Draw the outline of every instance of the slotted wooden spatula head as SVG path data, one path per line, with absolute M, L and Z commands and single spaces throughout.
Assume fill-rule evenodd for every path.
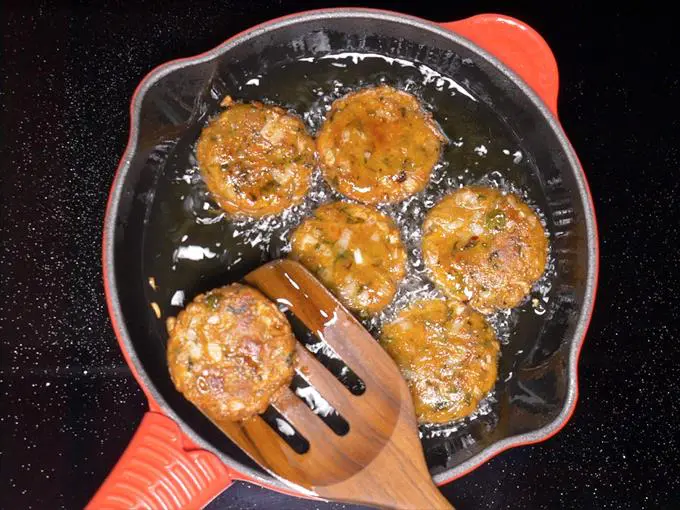
M 320 282 L 298 263 L 287 260 L 279 260 L 260 267 L 246 276 L 246 282 L 257 288 L 274 302 L 282 303 L 313 333 L 334 350 L 341 359 L 365 383 L 365 392 L 356 396 L 344 385 L 301 343 L 297 343 L 297 371 L 349 423 L 349 431 L 343 435 L 337 434 L 291 390 L 286 388 L 272 405 L 310 443 L 306 453 L 298 453 L 259 416 L 243 422 L 222 422 L 217 424 L 230 438 L 264 468 L 275 475 L 322 498 L 388 508 L 413 509 L 435 509 L 452 508 L 432 482 L 423 454 L 409 390 L 396 365 L 375 340 Z

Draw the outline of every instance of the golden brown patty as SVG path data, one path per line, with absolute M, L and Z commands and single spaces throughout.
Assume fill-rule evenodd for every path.
M 208 188 L 221 208 L 230 213 L 257 217 L 278 213 L 288 207 L 301 202 L 310 185 L 310 178 L 315 162 L 314 144 L 301 120 L 286 113 L 282 108 L 257 103 L 241 104 L 231 103 L 228 97 L 224 103 L 228 107 L 202 131 L 197 147 L 197 157 L 202 174 Z
M 480 400 L 493 388 L 497 375 L 497 362 L 499 344 L 492 329 L 481 314 L 460 303 L 437 300 L 422 300 L 414 303 L 400 313 L 396 320 L 384 326 L 380 342 L 397 364 L 411 391 L 417 418 L 420 423 L 441 423 L 464 417 L 475 410 Z
M 258 291 L 245 285 L 233 284 L 199 295 L 175 318 L 168 319 L 167 326 L 169 334 L 167 352 L 170 375 L 177 389 L 190 401 L 212 419 L 233 421 L 245 419 L 264 411 L 279 390 L 289 384 L 293 376 L 295 338 L 284 315 Z
M 326 179 L 333 188 L 350 198 L 369 204 L 397 202 L 423 189 L 426 185 L 433 167 L 439 159 L 443 136 L 428 114 L 424 112 L 414 96 L 383 85 L 377 87 L 364 89 L 346 96 L 334 102 L 317 138 L 317 147 Z
M 391 219 L 373 208 L 364 205 L 336 202 L 319 207 L 312 216 L 299 226 L 292 236 L 292 256 L 317 275 L 348 309 L 364 314 L 374 313 L 385 307 L 392 299 L 405 272 L 406 255 L 397 228 Z
M 444 199 L 428 213 L 423 226 L 424 235 L 422 245 L 425 263 L 434 281 L 450 297 L 469 303 L 477 310 L 486 313 L 502 308 L 510 308 L 518 305 L 543 273 L 547 262 L 548 243 L 544 230 L 536 213 L 513 194 L 503 194 L 495 189 L 483 187 L 469 187 L 458 190 Z

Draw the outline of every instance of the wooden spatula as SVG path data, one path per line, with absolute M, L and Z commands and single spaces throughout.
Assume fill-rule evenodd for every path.
M 223 422 L 217 424 L 230 438 L 264 468 L 273 474 L 324 499 L 399 509 L 448 509 L 452 508 L 433 483 L 427 468 L 419 439 L 414 411 L 408 388 L 395 364 L 374 339 L 322 284 L 298 263 L 287 260 L 279 260 L 260 267 L 246 276 L 245 281 L 260 290 L 274 302 L 285 303 L 291 312 L 311 331 L 328 344 L 365 384 L 365 393 L 355 396 L 298 341 L 297 346 L 298 371 L 349 424 L 349 432 L 341 436 L 332 431 L 294 392 L 287 388 L 272 405 L 310 443 L 307 453 L 298 454 L 259 416 L 241 423 Z

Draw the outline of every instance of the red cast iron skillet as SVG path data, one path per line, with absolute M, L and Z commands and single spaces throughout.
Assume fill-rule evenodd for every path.
M 154 197 L 177 153 L 190 153 L 186 132 L 194 140 L 208 114 L 216 110 L 215 83 L 231 83 L 231 91 L 248 76 L 300 58 L 349 51 L 376 53 L 418 61 L 464 85 L 478 99 L 475 108 L 491 110 L 515 136 L 527 159 L 523 172 L 513 177 L 545 214 L 556 269 L 546 313 L 539 317 L 526 309 L 520 316 L 501 358 L 493 412 L 465 424 L 448 437 L 423 437 L 423 447 L 435 481 L 439 486 L 461 476 L 508 448 L 545 440 L 562 428 L 573 412 L 577 398 L 577 362 L 594 303 L 598 266 L 598 249 L 594 209 L 583 171 L 557 119 L 558 76 L 555 60 L 545 41 L 527 25 L 507 17 L 487 14 L 451 23 L 439 24 L 395 13 L 362 9 L 340 9 L 308 12 L 281 18 L 247 30 L 206 53 L 164 64 L 145 77 L 132 98 L 130 137 L 113 182 L 106 214 L 103 242 L 104 283 L 111 320 L 126 361 L 149 400 L 149 409 L 122 457 L 88 508 L 201 508 L 236 480 L 246 480 L 288 494 L 298 493 L 259 468 L 175 391 L 168 375 L 165 354 L 166 333 L 150 307 L 142 247 L 160 230 L 153 220 Z M 303 91 L 314 77 L 304 75 L 294 85 L 281 83 L 283 89 L 293 86 Z M 203 282 L 196 291 L 205 289 L 213 282 Z M 432 105 L 436 119 L 441 105 Z

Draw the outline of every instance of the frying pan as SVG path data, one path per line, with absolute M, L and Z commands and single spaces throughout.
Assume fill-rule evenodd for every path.
M 524 160 L 517 165 L 491 158 L 482 165 L 507 169 L 509 177 L 542 212 L 551 241 L 551 277 L 540 314 L 528 303 L 507 317 L 512 326 L 500 359 L 499 380 L 488 411 L 448 429 L 423 430 L 423 448 L 435 482 L 441 485 L 467 473 L 507 448 L 542 441 L 556 433 L 569 420 L 577 400 L 577 361 L 593 308 L 598 268 L 598 248 L 594 209 L 583 171 L 557 119 L 558 76 L 555 60 L 545 41 L 526 24 L 504 16 L 487 14 L 451 23 L 438 24 L 401 14 L 365 9 L 338 9 L 307 12 L 281 18 L 245 31 L 204 54 L 164 64 L 147 75 L 135 91 L 130 108 L 131 121 L 129 141 L 114 178 L 106 213 L 103 241 L 104 282 L 111 321 L 126 360 L 149 401 L 149 409 L 121 459 L 90 503 L 89 508 L 201 508 L 236 480 L 246 480 L 287 494 L 300 494 L 256 466 L 172 387 L 165 359 L 166 334 L 156 312 L 177 314 L 167 289 L 183 285 L 188 298 L 216 284 L 235 280 L 276 253 L 244 253 L 240 260 L 226 260 L 209 251 L 200 256 L 207 265 L 196 264 L 189 270 L 164 269 L 156 262 L 167 260 L 183 229 L 169 198 L 187 201 L 177 169 L 190 166 L 193 143 L 209 115 L 217 111 L 219 98 L 226 93 L 245 99 L 267 98 L 296 109 L 310 106 L 296 103 L 332 78 L 329 65 L 315 65 L 326 55 L 379 54 L 425 66 L 437 90 L 417 92 L 453 141 L 459 133 L 465 144 L 489 138 L 492 145 L 516 147 Z M 413 68 L 383 61 L 365 64 L 341 86 L 362 85 L 360 76 L 399 84 Z M 460 170 L 463 184 L 479 177 L 478 163 L 463 159 Z M 492 119 L 483 133 L 475 131 L 477 117 Z

